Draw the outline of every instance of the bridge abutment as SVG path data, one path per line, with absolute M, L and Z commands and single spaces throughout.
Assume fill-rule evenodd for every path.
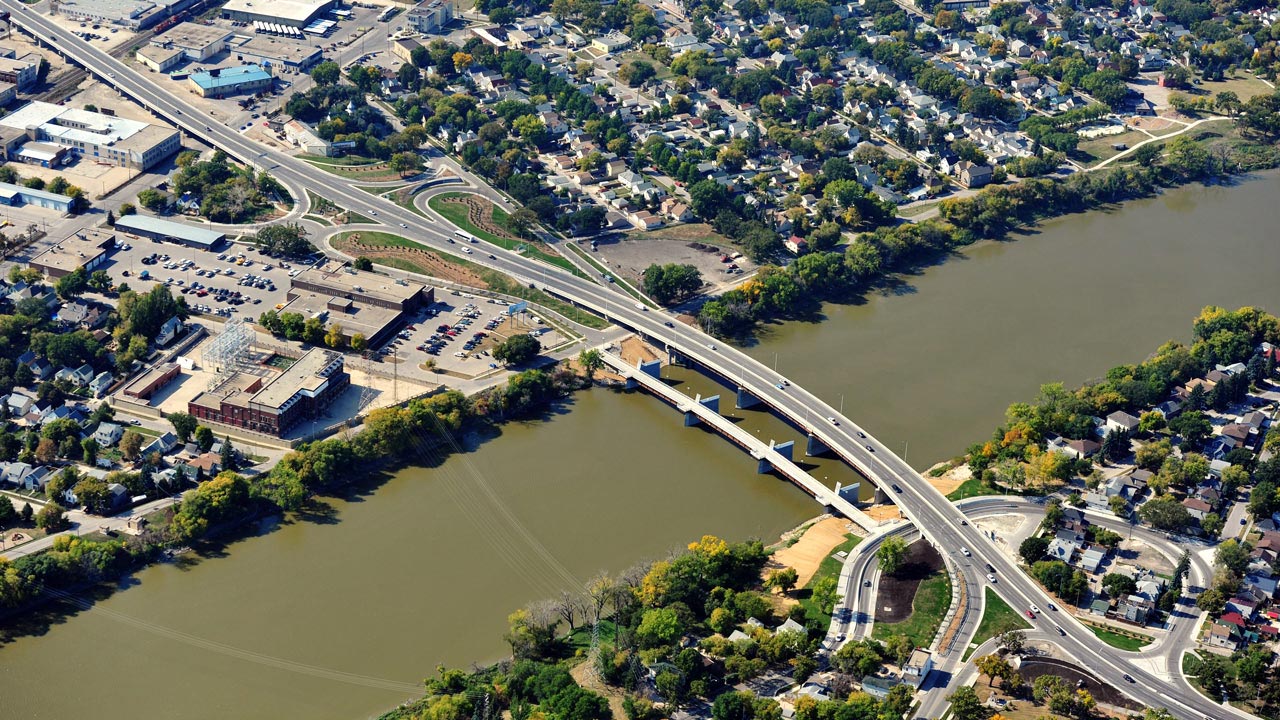
M 760 404 L 761 400 L 742 387 L 738 387 L 736 395 L 736 409 L 746 409 Z
M 638 369 L 643 373 L 657 379 L 661 379 L 661 363 L 659 360 L 647 361 L 649 362 L 641 361 L 638 364 Z

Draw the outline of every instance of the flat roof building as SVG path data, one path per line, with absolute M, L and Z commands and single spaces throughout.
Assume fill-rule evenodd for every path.
M 82 268 L 87 272 L 91 272 L 105 262 L 110 250 L 115 245 L 115 235 L 110 232 L 87 228 L 76 232 L 32 258 L 28 264 L 53 279 L 60 278 Z
M 455 18 L 453 4 L 444 0 L 426 0 L 408 11 L 406 15 L 407 22 L 420 33 L 438 33 Z
M 290 292 L 291 300 L 278 312 L 283 313 L 297 313 L 306 318 L 316 317 L 321 319 L 327 330 L 335 324 L 339 326 L 344 342 L 349 343 L 354 334 L 360 334 L 365 338 L 369 347 L 379 346 L 393 337 L 405 321 L 404 311 L 376 306 L 345 298 L 308 292 L 300 293 Z
M 58 4 L 58 13 L 69 18 L 88 20 L 127 27 L 135 30 L 144 29 L 181 12 L 195 4 L 196 0 L 61 0 Z
M 321 61 L 324 52 L 317 46 L 296 41 L 261 35 L 236 36 L 229 48 L 239 61 L 260 64 L 270 71 L 276 71 L 280 68 L 303 70 Z
M 0 81 L 15 84 L 20 91 L 38 82 L 38 63 L 24 59 L 0 58 Z
M 116 221 L 115 228 L 120 231 L 157 240 L 168 241 L 208 250 L 213 248 L 226 238 L 224 233 L 188 225 L 142 214 L 120 216 Z
M 223 6 L 222 17 L 238 21 L 250 22 L 259 21 L 301 28 L 306 27 L 318 16 L 328 11 L 336 4 L 336 0 L 230 0 Z
M 89 157 L 99 162 L 145 170 L 178 151 L 180 147 L 180 133 L 174 129 L 96 112 L 38 101 L 33 101 L 0 120 L 0 126 L 27 136 L 28 140 L 52 143 L 69 148 L 77 157 Z M 6 153 L 11 153 L 10 143 L 5 141 Z
M 176 48 L 166 48 L 154 45 L 149 45 L 138 49 L 135 54 L 140 61 L 155 72 L 165 73 L 186 61 L 187 57 L 183 50 Z
M 181 50 L 187 59 L 196 62 L 203 62 L 227 49 L 235 32 L 220 27 L 191 22 L 183 22 L 152 38 L 149 45 L 162 48 Z
M 216 68 L 208 71 L 190 74 L 188 80 L 194 92 L 204 98 L 217 98 L 240 94 L 252 94 L 271 87 L 275 81 L 270 73 L 258 65 L 245 65 L 231 68 Z
M 402 311 L 410 311 L 427 306 L 434 302 L 434 289 L 419 283 L 395 280 L 369 272 L 356 271 L 335 261 L 328 261 L 309 269 L 292 279 L 288 297 L 291 301 L 305 292 L 357 301 L 367 305 Z
M 269 379 L 237 372 L 209 391 L 199 394 L 188 403 L 188 411 L 197 418 L 281 437 L 298 422 L 321 415 L 350 385 L 350 376 L 345 371 L 342 353 L 313 347 L 279 375 Z
M 49 143 L 33 142 L 27 142 L 18 147 L 13 157 L 17 161 L 46 168 L 55 168 L 64 164 L 68 158 L 70 152 L 68 148 Z
M 180 366 L 175 363 L 169 362 L 154 367 L 128 384 L 123 390 L 123 394 L 127 397 L 139 400 L 148 400 L 157 391 L 165 386 L 180 374 Z
M 28 205 L 49 209 L 65 213 L 70 211 L 72 201 L 71 197 L 8 183 L 0 183 L 0 205 L 13 207 Z

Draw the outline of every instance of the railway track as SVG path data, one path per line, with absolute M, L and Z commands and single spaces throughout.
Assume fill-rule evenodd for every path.
M 32 97 L 33 100 L 55 103 L 60 102 L 70 96 L 88 76 L 88 72 L 83 68 L 76 66 L 70 66 L 53 79 L 51 88 Z M 157 33 L 153 28 L 138 34 L 129 42 L 122 43 L 108 52 L 110 55 L 123 61 L 133 48 L 148 42 Z

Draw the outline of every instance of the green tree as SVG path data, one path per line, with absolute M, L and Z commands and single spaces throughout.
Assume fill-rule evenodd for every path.
M 796 585 L 798 578 L 798 573 L 794 568 L 788 567 L 771 572 L 766 582 L 766 587 L 776 589 L 784 595 L 791 591 Z
M 0 501 L 0 530 L 7 529 L 17 524 L 20 518 L 19 512 L 10 499 L 5 498 Z
M 695 266 L 686 264 L 668 264 L 664 265 L 652 264 L 643 272 L 643 289 L 646 294 L 662 305 L 671 305 L 683 300 L 702 289 L 703 282 L 701 274 Z
M 605 363 L 602 355 L 598 349 L 592 348 L 581 351 L 578 357 L 578 363 L 583 369 L 588 379 L 593 380 L 595 374 L 603 368 Z
M 880 571 L 889 575 L 895 574 L 902 566 L 908 551 L 905 541 L 899 537 L 891 535 L 885 538 L 877 549 L 876 555 Z
M 401 152 L 392 156 L 388 162 L 388 167 L 403 177 L 409 174 L 421 171 L 423 164 L 422 158 L 417 153 L 411 152 Z
M 91 466 L 96 464 L 97 459 L 100 448 L 98 442 L 91 437 L 81 440 L 82 455 L 82 459 L 84 463 Z
M 66 509 L 56 502 L 47 502 L 35 515 L 34 519 L 36 527 L 50 533 L 58 532 L 66 528 L 69 524 L 66 518 Z
M 950 703 L 951 716 L 957 720 L 987 720 L 994 712 L 983 704 L 979 699 L 975 690 L 970 686 L 964 686 L 957 689 L 948 699 Z
M 212 430 L 208 427 L 203 425 L 198 425 L 194 432 L 194 440 L 198 448 L 203 452 L 208 452 L 215 442 L 215 437 Z
M 147 188 L 139 192 L 137 198 L 140 205 L 145 208 L 154 212 L 159 212 L 166 208 L 168 204 L 168 196 L 161 192 L 151 188 Z
M 1179 532 L 1185 530 L 1191 522 L 1190 514 L 1177 498 L 1171 495 L 1163 495 L 1151 499 L 1142 505 L 1139 510 L 1139 517 L 1144 521 L 1159 529 L 1168 531 Z
M 519 334 L 511 337 L 494 348 L 492 352 L 493 356 L 497 361 L 510 365 L 519 365 L 527 362 L 537 356 L 541 349 L 541 345 L 537 339 L 527 334 Z
M 238 463 L 237 454 L 229 437 L 224 435 L 220 456 L 220 467 L 224 470 L 231 470 L 233 471 L 238 469 Z
M 363 271 L 372 271 L 373 267 L 372 260 L 364 256 L 359 256 L 352 263 L 352 265 L 355 269 Z
M 1038 536 L 1032 536 L 1025 539 L 1019 546 L 1019 556 L 1029 565 L 1039 561 L 1043 558 L 1048 549 L 1050 543 L 1048 539 Z
M 195 431 L 198 423 L 196 417 L 184 412 L 175 412 L 166 415 L 166 419 L 171 423 L 180 442 L 187 442 Z
M 138 458 L 139 452 L 144 442 L 144 437 L 139 433 L 133 430 L 127 430 L 122 434 L 119 444 L 119 449 L 123 457 L 128 460 L 134 460 Z
M 320 63 L 313 68 L 310 75 L 317 86 L 335 85 L 340 80 L 340 67 L 336 62 L 330 61 L 326 61 Z
M 828 614 L 832 612 L 840 597 L 837 587 L 837 578 L 830 576 L 822 578 L 815 583 L 812 589 L 812 599 L 817 605 L 822 612 Z
M 1111 597 L 1116 597 L 1128 595 L 1133 593 L 1137 590 L 1136 582 L 1131 578 L 1125 575 L 1117 573 L 1107 573 L 1102 580 L 1102 586 Z
M 669 608 L 653 608 L 645 611 L 636 630 L 636 637 L 643 647 L 651 648 L 672 645 L 680 638 L 684 631 L 683 624 L 677 612 Z

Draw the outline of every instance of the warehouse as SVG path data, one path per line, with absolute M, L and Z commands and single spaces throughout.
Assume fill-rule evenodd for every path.
M 144 64 L 155 72 L 165 73 L 186 61 L 186 54 L 181 49 L 173 48 L 165 48 L 152 45 L 139 48 L 136 53 L 136 57 Z
M 42 190 L 38 190 L 8 183 L 0 183 L 0 205 L 13 207 L 27 205 L 50 209 L 65 213 L 70 211 L 72 201 L 70 197 L 49 192 Z
M 234 34 L 231 30 L 192 22 L 185 22 L 177 25 L 152 39 L 150 44 L 156 47 L 181 50 L 187 59 L 196 62 L 204 62 L 228 49 L 231 39 Z
M 47 249 L 30 260 L 29 266 L 40 271 L 52 279 L 57 279 L 81 269 L 89 273 L 101 266 L 106 260 L 110 250 L 115 245 L 115 237 L 111 233 L 86 228 L 75 233 Z
M 222 17 L 236 21 L 249 22 L 257 21 L 304 28 L 315 19 L 335 6 L 337 0 L 231 0 L 223 6 Z
M 202 97 L 209 98 L 218 98 L 241 94 L 254 94 L 271 88 L 275 82 L 271 74 L 258 65 L 245 65 L 239 67 L 215 69 L 190 75 L 188 80 L 193 91 Z
M 238 61 L 246 63 L 257 63 L 272 72 L 279 72 L 282 68 L 300 71 L 320 62 L 323 54 L 319 47 L 285 39 L 280 39 L 259 35 L 245 37 L 240 35 L 231 44 L 230 51 Z
M 327 328 L 337 326 L 344 343 L 350 344 L 353 336 L 357 334 L 364 336 L 366 347 L 377 347 L 390 340 L 405 323 L 405 314 L 401 311 L 377 306 L 341 297 L 305 292 L 291 291 L 288 295 L 292 298 L 278 313 L 297 313 L 306 318 L 318 317 Z
M 225 239 L 225 234 L 207 229 L 199 228 L 146 215 L 133 214 L 119 217 L 116 221 L 115 228 L 119 231 L 156 240 L 172 242 L 207 250 L 212 249 Z
M 66 148 L 79 157 L 91 158 L 98 162 L 146 170 L 178 151 L 181 145 L 180 133 L 172 128 L 45 102 L 33 101 L 0 120 L 0 134 L 4 139 L 6 159 L 16 159 L 17 144 L 25 139 L 55 144 Z

